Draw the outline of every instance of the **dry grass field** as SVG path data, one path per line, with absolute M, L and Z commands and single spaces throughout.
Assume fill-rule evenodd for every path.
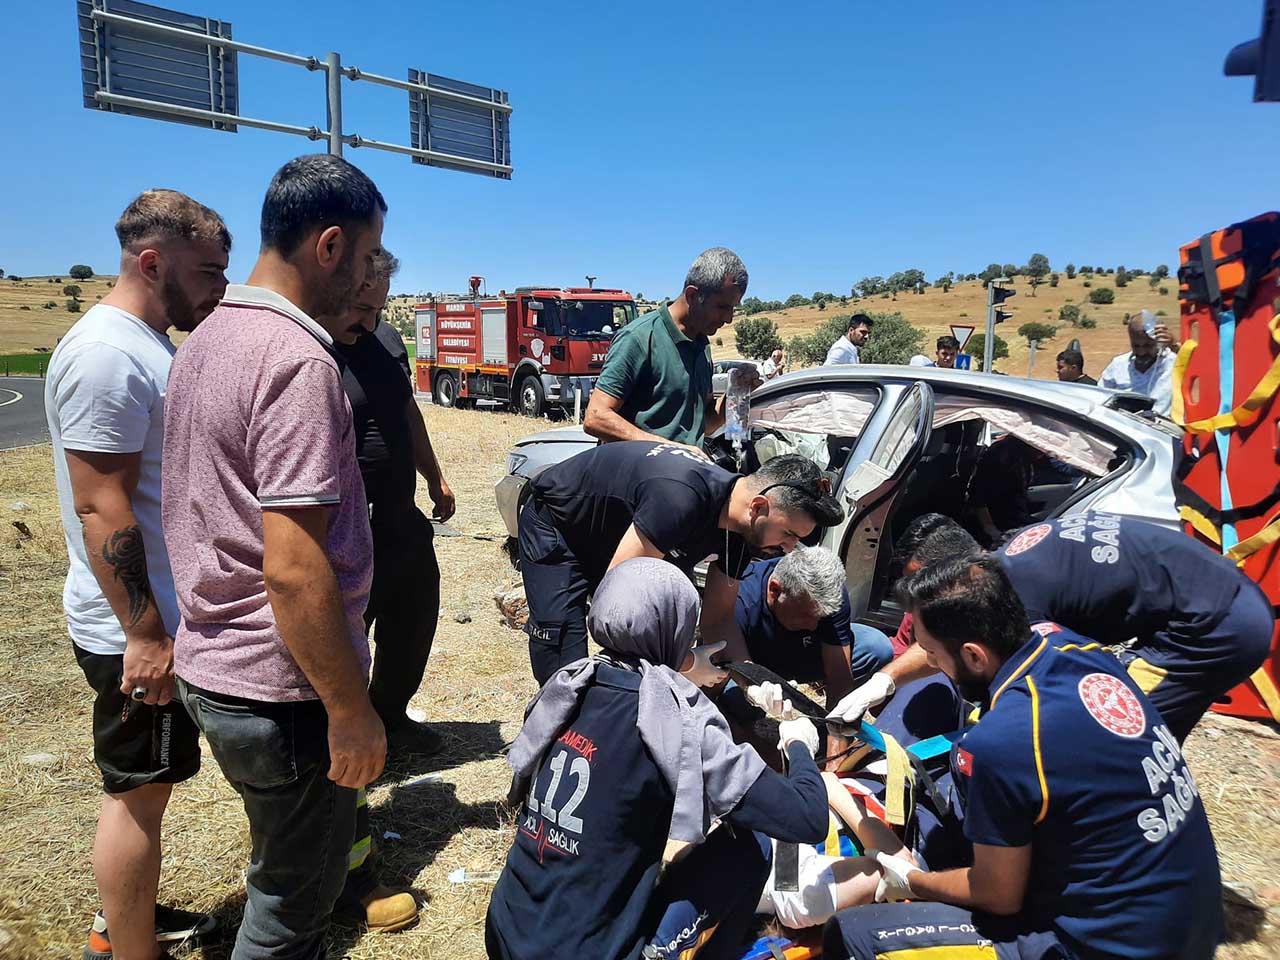
M 1129 350 L 1122 317 L 1141 309 L 1164 310 L 1175 324 L 1178 312 L 1176 279 L 1161 281 L 1168 292 L 1163 296 L 1142 277 L 1134 279 L 1124 288 L 1114 288 L 1114 277 L 1094 276 L 1091 289 L 1083 287 L 1084 277 L 1067 280 L 1063 274 L 1058 287 L 1040 286 L 1033 297 L 1024 277 L 1015 281 L 1016 296 L 1005 305 L 1015 316 L 996 330 L 1009 344 L 1010 358 L 1000 361 L 997 368 L 1009 374 L 1026 375 L 1027 343 L 1016 335 L 1017 326 L 1034 320 L 1056 324 L 1059 307 L 1073 302 L 1098 323 L 1092 330 L 1061 326 L 1056 339 L 1041 346 L 1033 373 L 1040 378 L 1054 378 L 1054 357 L 1074 337 L 1081 339 L 1086 361 L 1086 372 L 1096 377 L 1112 356 Z M 973 324 L 979 333 L 984 329 L 986 292 L 978 281 L 955 285 L 947 294 L 931 286 L 921 295 L 899 294 L 896 300 L 876 298 L 829 305 L 823 312 L 810 305 L 763 315 L 776 321 L 784 340 L 813 329 L 831 316 L 860 309 L 875 312 L 897 310 L 925 332 L 925 354 L 932 356 L 935 337 L 949 332 L 949 324 Z M 20 283 L 0 279 L 0 354 L 50 350 L 80 314 L 67 313 L 62 286 L 73 281 L 64 276 L 49 284 L 48 277 L 24 278 Z M 111 276 L 80 282 L 85 310 L 107 292 Z M 1105 286 L 1115 289 L 1115 304 L 1100 306 L 1088 304 L 1089 290 Z M 737 357 L 731 326 L 719 333 L 724 345 L 712 347 L 715 357 Z M 419 298 L 407 297 L 391 300 L 391 310 L 406 316 Z M 44 303 L 56 300 L 56 308 L 44 309 Z
M 504 471 L 505 451 L 516 438 L 547 425 L 500 412 L 427 409 L 428 423 L 458 499 L 457 536 L 438 538 L 445 612 L 427 676 L 414 705 L 446 735 L 447 751 L 435 758 L 394 763 L 370 792 L 374 832 L 400 835 L 381 842 L 386 880 L 412 888 L 423 903 L 422 922 L 400 934 L 370 935 L 351 925 L 331 928 L 330 958 L 479 958 L 489 883 L 450 884 L 447 874 L 458 867 L 481 873 L 499 870 L 514 827 L 500 802 L 510 782 L 499 749 L 516 735 L 523 706 L 532 692 L 523 635 L 501 625 L 491 595 L 512 576 L 500 549 L 501 531 L 491 487 Z M 91 755 L 89 694 L 71 654 L 62 617 L 61 590 L 66 563 L 52 480 L 49 446 L 0 453 L 0 656 L 7 681 L 0 695 L 0 801 L 5 827 L 0 839 L 0 959 L 9 960 L 77 957 L 97 901 L 89 861 L 100 786 Z M 1232 943 L 1219 952 L 1224 960 L 1259 960 L 1280 955 L 1280 885 L 1280 738 L 1268 727 L 1210 717 L 1191 739 L 1188 751 L 1219 840 L 1226 879 L 1253 889 L 1244 896 L 1259 905 L 1232 909 Z M 205 767 L 194 781 L 177 789 L 166 821 L 163 896 L 168 901 L 217 913 L 227 936 L 199 950 L 187 948 L 178 955 L 206 960 L 224 959 L 243 904 L 242 870 L 248 851 L 247 831 L 238 800 L 205 750 Z M 469 613 L 470 623 L 455 622 L 459 612 Z
M 64 285 L 75 284 L 81 288 L 79 299 L 85 311 L 106 294 L 115 278 L 98 276 L 86 281 L 74 280 L 65 275 L 26 277 L 17 282 L 8 278 L 0 279 L 0 354 L 40 351 L 51 351 L 59 339 L 81 314 L 69 312 L 66 307 L 67 295 L 62 292 Z M 45 305 L 52 301 L 55 305 L 51 308 Z
M 1147 277 L 1134 278 L 1123 288 L 1115 288 L 1114 277 L 1093 276 L 1087 289 L 1081 276 L 1068 280 L 1063 273 L 1058 287 L 1050 287 L 1047 282 L 1036 289 L 1034 298 L 1025 278 L 1017 278 L 1013 286 L 1017 294 L 1004 305 L 1014 318 L 998 326 L 996 333 L 1009 343 L 1010 357 L 997 363 L 997 370 L 1022 377 L 1027 374 L 1028 344 L 1015 333 L 1021 324 L 1036 321 L 1059 325 L 1057 338 L 1041 345 L 1036 357 L 1034 375 L 1039 378 L 1056 378 L 1054 358 L 1075 337 L 1080 339 L 1085 359 L 1085 371 L 1096 378 L 1112 357 L 1129 350 L 1123 315 L 1144 309 L 1165 311 L 1175 333 L 1178 314 L 1176 279 L 1165 278 L 1155 289 L 1149 286 Z M 986 291 L 978 281 L 958 284 L 945 294 L 940 288 L 927 287 L 922 295 L 899 293 L 896 299 L 877 297 L 827 305 L 825 312 L 810 305 L 762 315 L 776 321 L 784 342 L 796 335 L 810 332 L 832 316 L 856 311 L 877 312 L 899 311 L 911 323 L 926 332 L 923 352 L 932 359 L 936 337 L 950 333 L 950 324 L 974 325 L 976 334 L 985 331 Z M 1072 328 L 1058 323 L 1059 308 L 1071 302 L 1098 322 L 1095 329 Z M 713 347 L 714 356 L 736 357 L 732 327 L 719 332 L 724 346 Z M 1105 287 L 1115 289 L 1115 303 L 1095 306 L 1087 301 L 1091 290 Z M 1159 286 L 1169 291 L 1161 296 Z

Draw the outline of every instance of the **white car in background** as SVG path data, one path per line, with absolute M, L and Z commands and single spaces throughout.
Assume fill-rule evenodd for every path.
M 1045 476 L 1028 489 L 1036 520 L 1101 510 L 1177 527 L 1178 520 L 1171 482 L 1182 431 L 1169 420 L 1151 412 L 1151 398 L 1085 385 L 997 376 L 961 370 L 899 366 L 856 365 L 812 368 L 783 376 L 758 387 L 751 397 L 751 435 L 741 468 L 746 471 L 781 453 L 803 453 L 828 472 L 847 515 L 843 524 L 822 531 L 820 542 L 843 559 L 856 618 L 892 632 L 902 616 L 889 591 L 893 540 L 913 518 L 929 511 L 962 517 L 970 478 L 979 457 L 995 437 L 1010 433 L 1065 466 L 1073 477 Z M 576 426 L 536 433 L 519 441 L 508 455 L 508 473 L 495 488 L 499 510 L 509 535 L 514 538 L 528 480 L 548 467 L 597 444 Z M 705 445 L 714 460 L 734 469 L 733 452 L 720 437 L 711 437 Z

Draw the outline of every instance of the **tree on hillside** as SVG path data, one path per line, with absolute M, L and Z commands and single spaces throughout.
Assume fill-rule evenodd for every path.
M 775 323 L 767 317 L 749 317 L 738 321 L 734 325 L 735 345 L 740 355 L 747 358 L 763 360 L 783 344 Z
M 885 282 L 884 289 L 890 294 L 892 299 L 896 300 L 898 292 L 906 289 L 904 275 L 900 270 L 890 275 Z
M 924 272 L 919 269 L 914 268 L 903 271 L 902 276 L 903 285 L 902 289 L 912 291 L 916 293 L 922 293 L 926 281 Z
M 5 275 L 5 271 L 2 269 L 0 269 L 0 279 L 3 279 Z
M 1034 253 L 1029 259 L 1022 272 L 1029 278 L 1029 284 L 1031 288 L 1031 296 L 1036 296 L 1035 288 L 1042 284 L 1050 271 L 1050 263 L 1046 255 L 1039 253 Z
M 861 297 L 870 298 L 884 291 L 884 277 L 878 276 L 865 277 L 856 284 L 855 287 Z
M 1128 272 L 1120 269 L 1115 276 L 1115 281 L 1116 287 L 1124 287 L 1128 284 L 1130 276 Z
M 972 356 L 977 369 L 982 369 L 982 365 L 985 354 L 985 333 L 976 333 L 971 336 L 965 351 Z M 994 339 L 993 354 L 993 369 L 997 360 L 1009 357 L 1008 343 L 997 334 Z
M 1169 276 L 1169 266 L 1162 264 L 1157 266 L 1157 267 L 1152 275 L 1159 279 L 1163 279 Z M 4 272 L 0 271 L 0 276 L 2 276 Z
M 1030 347 L 1031 341 L 1044 341 L 1053 339 L 1056 335 L 1057 327 L 1041 322 L 1033 321 L 1021 325 L 1018 329 L 1018 335 L 1026 339 Z
M 87 280 L 93 278 L 95 272 L 88 265 L 80 264 L 75 264 L 69 268 L 68 273 L 71 278 L 78 280 Z
M 1050 274 L 1049 281 L 1049 285 L 1054 288 L 1055 288 L 1059 285 L 1060 279 L 1059 275 L 1056 271 Z
M 810 303 L 809 299 L 799 293 L 795 293 L 788 297 L 784 304 L 784 308 L 789 308 L 807 305 Z
M 999 264 L 991 263 L 979 274 L 979 278 L 983 283 L 984 289 L 989 285 L 990 281 L 997 279 L 1003 275 L 1003 267 Z
M 1074 264 L 1070 263 L 1065 266 L 1065 272 L 1068 279 L 1074 279 L 1076 272 L 1076 268 Z
M 82 292 L 82 288 L 78 285 L 74 284 L 67 284 L 62 287 L 62 293 L 67 296 L 74 298 L 78 298 Z
M 1114 303 L 1115 295 L 1113 288 L 1103 287 L 1098 287 L 1090 291 L 1089 296 L 1090 303 L 1097 304 L 1110 304 Z
M 955 272 L 949 272 L 933 282 L 934 286 L 941 288 L 944 294 L 948 293 L 955 280 Z
M 762 312 L 764 308 L 763 302 L 758 297 L 753 296 L 745 298 L 741 303 L 740 308 L 741 312 L 749 316 L 756 313 Z
M 1059 321 L 1074 327 L 1078 325 L 1081 316 L 1080 309 L 1077 305 L 1069 303 L 1062 306 L 1059 311 L 1058 316 Z
M 1004 264 L 1002 268 L 1003 275 L 1010 278 L 1020 275 L 1020 269 L 1014 264 Z

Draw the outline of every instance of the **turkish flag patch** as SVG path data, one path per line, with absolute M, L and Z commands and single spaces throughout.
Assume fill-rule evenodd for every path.
M 972 776 L 974 759 L 970 752 L 961 747 L 957 747 L 955 765 L 957 772 L 966 776 Z

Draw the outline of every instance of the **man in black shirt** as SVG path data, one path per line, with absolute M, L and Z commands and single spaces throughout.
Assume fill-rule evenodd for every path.
M 1056 362 L 1057 377 L 1059 381 L 1078 383 L 1095 386 L 1098 381 L 1084 373 L 1084 359 L 1082 353 L 1078 350 L 1069 348 L 1062 351 L 1057 355 Z
M 702 643 L 729 642 L 729 659 L 746 659 L 745 645 L 732 626 L 738 585 L 751 559 L 787 553 L 819 526 L 836 525 L 844 516 L 830 489 L 830 482 L 815 464 L 795 454 L 774 458 L 745 478 L 718 467 L 679 444 L 647 441 L 628 441 L 602 445 L 547 469 L 531 481 L 531 495 L 519 518 L 519 553 L 529 609 L 530 660 L 536 680 L 543 684 L 558 668 L 586 656 L 586 600 L 609 569 L 636 555 L 664 558 L 687 571 L 712 554 L 716 558 L 708 571 L 701 620 Z
M 439 736 L 406 715 L 406 706 L 422 681 L 438 620 L 440 578 L 430 523 L 413 502 L 418 473 L 426 480 L 437 520 L 446 521 L 455 511 L 454 497 L 440 470 L 409 380 L 407 352 L 398 331 L 379 319 L 398 262 L 384 251 L 375 263 L 377 277 L 357 295 L 347 336 L 338 338 L 337 349 L 344 362 L 344 386 L 351 404 L 360 466 L 369 505 L 374 547 L 374 577 L 365 624 L 376 627 L 370 698 L 385 726 L 389 748 L 427 754 L 439 748 Z

